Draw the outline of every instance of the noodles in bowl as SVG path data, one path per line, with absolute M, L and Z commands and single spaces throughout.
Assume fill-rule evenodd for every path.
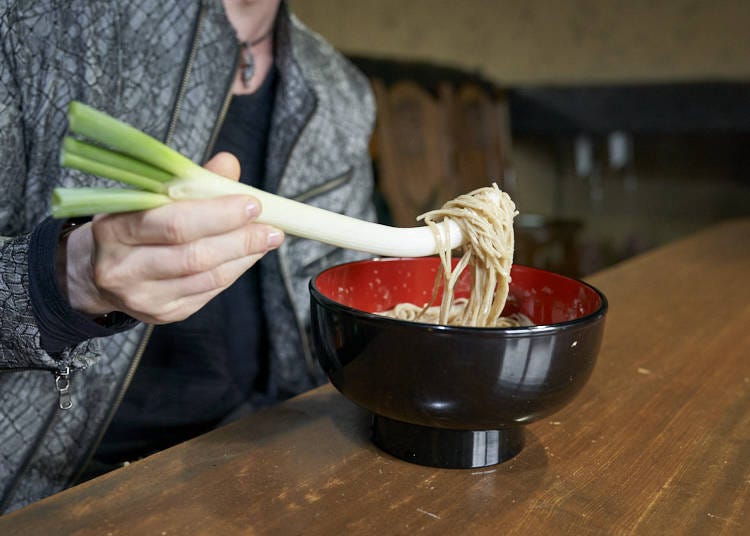
M 423 306 L 411 303 L 399 303 L 394 308 L 379 314 L 398 319 L 448 325 L 479 327 L 514 327 L 531 325 L 531 321 L 522 314 L 502 316 L 508 294 L 514 247 L 513 218 L 519 213 L 509 195 L 495 184 L 458 197 L 448 202 L 440 209 L 428 212 L 419 217 L 432 229 L 437 244 L 440 261 L 440 270 L 435 280 L 433 293 L 429 303 Z M 465 238 L 462 255 L 457 263 L 453 262 L 450 237 L 442 233 L 436 223 L 446 218 L 454 219 Z M 471 289 L 469 298 L 455 298 L 455 287 L 466 268 L 471 272 Z M 440 306 L 433 305 L 441 284 L 443 290 Z M 444 232 L 448 233 L 449 226 L 443 226 Z

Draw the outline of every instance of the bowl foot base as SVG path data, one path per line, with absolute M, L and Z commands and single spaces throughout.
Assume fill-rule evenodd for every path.
M 381 449 L 398 458 L 421 465 L 445 468 L 472 468 L 483 467 L 500 463 L 513 457 L 521 451 L 524 445 L 524 431 L 522 427 L 517 427 L 498 430 L 484 430 L 480 431 L 433 428 L 398 421 L 381 416 L 375 415 L 373 420 L 372 435 L 373 442 Z

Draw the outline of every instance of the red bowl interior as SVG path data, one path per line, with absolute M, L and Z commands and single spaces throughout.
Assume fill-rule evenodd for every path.
M 349 307 L 371 313 L 392 309 L 397 303 L 408 302 L 423 305 L 431 299 L 435 277 L 439 266 L 439 260 L 434 257 L 400 259 L 374 259 L 335 266 L 321 273 L 315 280 L 315 287 L 328 299 Z M 535 325 L 549 325 L 579 319 L 594 313 L 602 307 L 603 299 L 595 289 L 580 281 L 547 271 L 518 265 L 512 267 L 510 291 L 504 314 L 520 312 L 529 317 Z M 455 297 L 468 297 L 470 289 L 470 275 L 467 269 L 456 286 Z

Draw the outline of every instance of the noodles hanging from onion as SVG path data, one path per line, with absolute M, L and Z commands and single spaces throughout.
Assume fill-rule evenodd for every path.
M 508 195 L 494 184 L 457 197 L 439 208 L 419 216 L 432 230 L 439 249 L 440 264 L 431 301 L 426 306 L 404 303 L 379 314 L 399 319 L 446 325 L 481 327 L 512 327 L 532 324 L 528 318 L 519 313 L 506 317 L 502 313 L 508 294 L 514 246 L 513 219 L 517 214 L 515 205 Z M 443 226 L 444 232 L 436 224 L 446 218 L 451 219 L 458 225 L 466 239 L 462 247 L 463 255 L 453 268 L 448 226 Z M 466 268 L 471 270 L 471 288 L 469 298 L 454 298 L 455 285 Z M 433 306 L 441 282 L 443 286 L 441 306 Z

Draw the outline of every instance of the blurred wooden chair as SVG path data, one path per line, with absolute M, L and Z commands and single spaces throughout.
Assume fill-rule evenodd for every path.
M 452 138 L 454 153 L 454 168 L 456 193 L 467 193 L 475 189 L 495 182 L 503 189 L 507 189 L 506 179 L 510 166 L 510 131 L 507 100 L 503 96 L 491 93 L 488 89 L 475 83 L 465 83 L 450 89 L 450 123 L 449 128 Z
M 374 150 L 378 167 L 378 186 L 387 204 L 393 224 L 399 226 L 414 226 L 416 216 L 441 205 L 450 193 L 450 178 L 448 170 L 448 156 L 451 152 L 449 139 L 446 134 L 447 109 L 445 103 L 411 81 L 398 82 L 387 88 L 381 80 L 372 81 L 378 108 L 376 132 L 377 146 Z
M 467 83 L 458 85 L 447 82 L 438 84 L 434 95 L 413 81 L 399 81 L 388 87 L 378 78 L 372 81 L 378 108 L 378 117 L 372 150 L 378 169 L 378 187 L 390 212 L 392 223 L 398 226 L 413 226 L 417 215 L 436 208 L 459 195 L 496 182 L 504 189 L 509 164 L 510 132 L 506 101 L 498 99 L 486 89 L 478 84 Z
M 516 193 L 512 163 L 512 146 L 508 95 L 475 76 L 465 73 L 453 73 L 449 76 L 427 69 L 421 71 L 412 65 L 399 66 L 387 64 L 398 73 L 392 73 L 388 84 L 381 75 L 370 76 L 378 107 L 377 123 L 371 146 L 376 169 L 377 187 L 376 206 L 380 206 L 381 222 L 399 226 L 414 226 L 418 215 L 441 206 L 447 201 L 475 189 L 495 182 L 513 197 Z M 579 241 L 582 225 L 579 221 L 554 219 L 532 214 L 520 214 L 515 223 L 516 248 L 515 262 L 552 270 L 570 276 L 579 276 L 581 263 Z

